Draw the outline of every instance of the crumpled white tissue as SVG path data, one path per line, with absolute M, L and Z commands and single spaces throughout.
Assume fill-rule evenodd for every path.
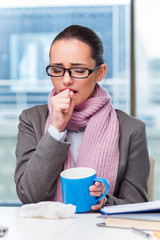
M 19 216 L 22 217 L 31 218 L 38 217 L 50 219 L 69 218 L 71 218 L 74 214 L 76 210 L 76 206 L 75 206 L 71 204 L 65 204 L 60 202 L 46 201 L 47 202 L 42 202 L 31 204 L 26 204 L 21 206 L 19 210 Z

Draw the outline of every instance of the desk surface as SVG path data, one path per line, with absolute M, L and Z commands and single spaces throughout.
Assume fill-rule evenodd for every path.
M 119 229 L 113 228 L 97 227 L 96 223 L 104 222 L 104 218 L 96 218 L 102 214 L 98 213 L 76 214 L 72 219 L 66 219 L 52 220 L 37 218 L 19 218 L 18 213 L 19 208 L 15 207 L 0 207 L 0 226 L 8 226 L 9 230 L 6 236 L 1 239 L 14 240 L 67 240 L 86 240 L 84 239 L 91 240 L 104 239 L 119 240 L 123 239 L 124 240 L 141 240 L 145 238 L 139 236 L 127 229 Z

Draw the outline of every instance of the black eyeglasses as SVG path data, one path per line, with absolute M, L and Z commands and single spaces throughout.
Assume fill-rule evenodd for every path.
M 46 71 L 49 76 L 54 77 L 60 77 L 64 76 L 65 72 L 65 71 L 69 71 L 68 72 L 70 76 L 70 77 L 79 79 L 83 79 L 87 78 L 87 77 L 98 69 L 100 68 L 101 64 L 96 67 L 92 69 L 91 69 L 80 67 L 65 68 L 57 66 L 48 65 L 46 68 Z

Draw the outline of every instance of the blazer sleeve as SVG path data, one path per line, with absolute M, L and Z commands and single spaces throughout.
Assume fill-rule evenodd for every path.
M 109 195 L 107 196 L 108 200 L 106 204 L 109 205 L 125 204 L 130 203 L 135 203 L 148 201 L 147 197 L 148 191 L 148 182 L 150 166 L 149 158 L 148 153 L 146 136 L 145 125 L 144 123 L 139 121 L 140 122 L 136 122 L 136 129 L 129 134 L 123 134 L 121 131 L 122 139 L 120 145 L 120 157 L 119 170 L 117 178 L 116 188 L 113 196 Z M 132 128 L 130 125 L 130 129 Z M 129 130 L 129 125 L 128 128 Z
M 28 116 L 28 111 L 26 110 L 22 112 L 19 118 L 20 122 L 18 128 L 19 129 L 17 141 L 16 152 L 17 162 L 15 172 L 15 177 L 16 187 L 17 193 L 22 203 L 35 203 L 41 201 L 51 200 L 53 198 L 56 188 L 56 182 L 59 175 L 62 170 L 63 164 L 67 154 L 70 145 L 68 142 L 64 142 L 58 141 L 51 136 L 48 131 L 42 136 L 40 140 L 38 138 L 38 127 L 40 119 L 37 122 L 35 127 L 31 120 Z M 37 115 L 33 117 L 36 119 Z M 39 129 L 42 127 L 40 125 Z

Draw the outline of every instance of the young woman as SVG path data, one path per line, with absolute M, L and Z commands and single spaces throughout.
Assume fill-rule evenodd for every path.
M 99 201 L 97 205 L 92 206 L 92 210 L 98 210 L 105 204 L 109 205 L 140 202 L 147 201 L 147 182 L 149 174 L 149 159 L 148 155 L 144 123 L 134 118 L 119 110 L 114 110 L 111 104 L 110 98 L 107 92 L 98 84 L 105 76 L 107 67 L 104 62 L 102 41 L 95 32 L 88 28 L 77 25 L 73 25 L 68 27 L 58 34 L 52 43 L 50 50 L 50 62 L 46 69 L 48 74 L 51 78 L 54 87 L 49 96 L 48 105 L 39 105 L 23 111 L 20 117 L 19 129 L 16 152 L 17 162 L 15 173 L 15 179 L 17 191 L 19 197 L 23 203 L 28 203 L 51 200 L 58 201 L 62 201 L 62 197 L 60 179 L 60 174 L 64 169 L 82 166 L 94 168 L 97 172 L 97 176 L 106 178 L 110 184 L 110 190 L 106 197 Z M 90 186 L 90 195 L 98 197 L 102 195 L 105 189 L 101 183 L 95 182 L 94 186 Z

